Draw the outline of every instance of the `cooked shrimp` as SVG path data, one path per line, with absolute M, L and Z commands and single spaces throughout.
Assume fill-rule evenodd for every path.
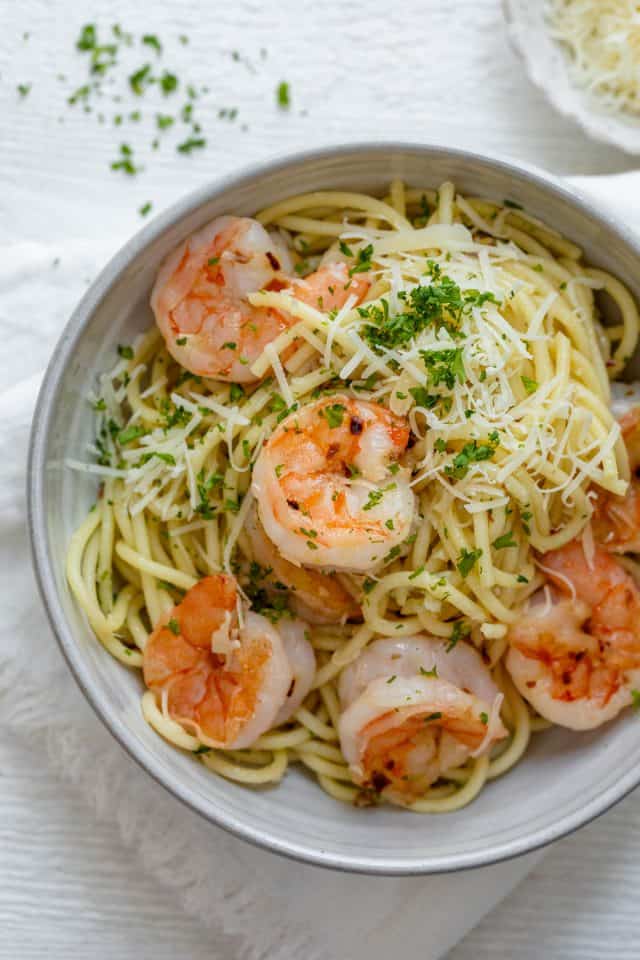
M 520 692 L 545 719 L 574 730 L 592 729 L 613 718 L 633 700 L 633 691 L 640 686 L 640 592 L 633 579 L 615 558 L 598 547 L 591 561 L 587 560 L 580 542 L 574 541 L 564 547 L 544 556 L 542 562 L 555 586 L 539 592 L 531 600 L 527 609 L 510 631 L 510 648 L 506 660 L 507 669 Z
M 287 657 L 292 670 L 293 678 L 284 703 L 275 718 L 274 725 L 278 726 L 288 721 L 300 706 L 312 687 L 316 669 L 316 662 L 314 650 L 308 638 L 308 631 L 305 623 L 299 620 L 290 620 L 282 618 L 276 627 L 282 639 Z
M 360 606 L 334 575 L 296 565 L 283 558 L 266 536 L 254 506 L 249 512 L 244 528 L 254 562 L 260 566 L 260 582 L 277 592 L 286 587 L 289 605 L 297 614 L 309 622 L 319 624 L 338 623 L 361 618 Z
M 334 262 L 322 265 L 314 272 L 301 279 L 297 279 L 292 282 L 290 291 L 296 298 L 325 312 L 342 309 L 349 297 L 354 297 L 356 304 L 361 302 L 368 291 L 370 284 L 369 274 L 363 273 L 349 277 L 347 265 L 343 262 Z
M 618 417 L 623 437 L 629 458 L 631 477 L 625 496 L 617 496 L 603 490 L 596 490 L 596 496 L 594 500 L 594 512 L 591 522 L 595 540 L 612 553 L 640 552 L 640 398 L 638 394 L 637 384 L 625 385 L 614 394 L 613 410 Z
M 466 643 L 460 643 L 450 652 L 443 642 L 427 636 L 417 636 L 399 640 L 385 639 L 374 642 L 340 676 L 340 697 L 343 710 L 339 725 L 341 747 L 355 782 L 382 794 L 392 802 L 405 806 L 419 798 L 440 776 L 464 763 L 468 758 L 482 755 L 508 734 L 500 718 L 502 695 L 478 653 Z
M 168 350 L 177 362 L 192 373 L 220 380 L 247 383 L 255 380 L 250 368 L 266 346 L 293 323 L 291 316 L 273 309 L 252 306 L 247 299 L 249 294 L 265 289 L 288 289 L 297 298 L 325 310 L 340 308 L 352 294 L 358 303 L 368 289 L 370 280 L 364 275 L 349 280 L 345 264 L 326 265 L 305 279 L 292 279 L 292 262 L 286 247 L 254 219 L 224 216 L 215 219 L 183 242 L 162 265 L 151 295 L 151 306 Z
M 400 467 L 398 459 L 405 451 L 409 438 L 408 423 L 379 404 L 335 394 L 320 400 L 291 415 L 279 425 L 260 452 L 253 471 L 253 492 L 257 500 L 260 518 L 266 534 L 283 556 L 294 564 L 363 572 L 373 569 L 390 553 L 396 556 L 410 532 L 414 514 L 414 499 L 407 470 Z
M 148 687 L 162 697 L 163 707 L 173 719 L 198 737 L 203 743 L 215 748 L 241 748 L 250 746 L 261 734 L 273 726 L 280 710 L 286 703 L 294 677 L 280 632 L 265 618 L 253 612 L 244 612 L 241 623 L 238 616 L 238 595 L 234 578 L 224 575 L 212 575 L 198 582 L 152 632 L 144 651 L 144 678 Z
M 275 339 L 290 323 L 290 319 L 273 309 L 252 307 L 246 295 L 266 288 L 285 286 L 293 265 L 285 247 L 254 219 L 225 216 L 215 219 L 188 238 L 166 260 L 159 271 L 151 296 L 151 306 L 168 350 L 177 362 L 192 373 L 217 379 L 243 383 L 255 380 L 249 369 L 268 343 Z

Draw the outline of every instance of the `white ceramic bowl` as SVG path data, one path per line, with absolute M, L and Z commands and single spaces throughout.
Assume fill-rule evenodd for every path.
M 458 813 L 422 817 L 391 807 L 356 810 L 330 799 L 305 772 L 293 769 L 277 788 L 253 790 L 225 781 L 159 737 L 144 721 L 140 710 L 141 676 L 117 663 L 96 640 L 71 596 L 64 575 L 64 557 L 71 534 L 96 496 L 96 479 L 60 467 L 66 457 L 84 458 L 94 419 L 85 398 L 98 373 L 113 364 L 116 344 L 150 325 L 149 292 L 160 262 L 180 241 L 211 218 L 226 212 L 246 215 L 287 196 L 309 190 L 342 188 L 382 192 L 392 177 L 403 177 L 409 184 L 435 186 L 451 178 L 462 191 L 499 200 L 508 197 L 584 246 L 588 260 L 618 275 L 640 299 L 640 251 L 636 242 L 611 220 L 546 175 L 468 153 L 438 147 L 374 144 L 331 149 L 277 160 L 199 190 L 150 223 L 124 247 L 98 277 L 70 319 L 47 370 L 34 420 L 29 473 L 30 519 L 34 561 L 42 596 L 53 628 L 76 679 L 101 719 L 123 746 L 152 777 L 205 818 L 252 842 L 303 860 L 337 868 L 384 874 L 433 873 L 483 865 L 529 851 L 577 828 L 616 802 L 640 781 L 640 741 L 638 719 L 630 713 L 592 734 L 575 734 L 557 729 L 535 737 L 526 758 L 512 772 L 487 786 L 472 805 Z
M 510 38 L 517 52 L 521 55 L 529 78 L 543 93 L 556 110 L 575 121 L 593 138 L 613 145 L 630 153 L 640 154 L 640 119 L 609 112 L 599 106 L 597 100 L 572 83 L 569 75 L 567 54 L 552 36 L 545 19 L 545 0 L 502 0 Z

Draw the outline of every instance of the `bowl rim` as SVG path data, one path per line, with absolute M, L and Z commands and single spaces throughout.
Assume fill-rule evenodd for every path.
M 46 458 L 53 413 L 75 345 L 102 299 L 119 280 L 131 261 L 172 225 L 197 210 L 204 203 L 266 175 L 276 173 L 299 163 L 343 158 L 360 153 L 389 154 L 411 152 L 423 155 L 426 161 L 436 155 L 492 167 L 500 172 L 525 180 L 617 233 L 640 261 L 640 239 L 596 203 L 543 170 L 528 164 L 463 149 L 424 143 L 377 140 L 295 151 L 249 165 L 240 172 L 216 179 L 188 193 L 140 229 L 106 264 L 83 296 L 62 331 L 45 372 L 39 392 L 30 433 L 27 472 L 27 514 L 32 563 L 39 592 L 49 622 L 62 653 L 80 689 L 102 723 L 135 762 L 161 786 L 205 820 L 261 848 L 301 862 L 348 872 L 387 876 L 441 874 L 488 866 L 537 850 L 585 825 L 612 807 L 640 784 L 640 768 L 632 769 L 579 810 L 532 833 L 498 844 L 489 850 L 446 856 L 426 856 L 421 860 L 348 854 L 338 855 L 294 841 L 274 837 L 235 815 L 209 808 L 175 777 L 168 777 L 115 713 L 107 708 L 84 660 L 55 588 L 54 564 L 48 541 L 45 504 L 44 481 Z

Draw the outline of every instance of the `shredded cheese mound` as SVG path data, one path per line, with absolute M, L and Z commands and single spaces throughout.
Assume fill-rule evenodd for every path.
M 640 116 L 640 4 L 631 0 L 547 0 L 547 18 L 553 35 L 568 51 L 570 72 L 573 83 L 587 92 L 607 111 L 626 113 L 635 117 Z

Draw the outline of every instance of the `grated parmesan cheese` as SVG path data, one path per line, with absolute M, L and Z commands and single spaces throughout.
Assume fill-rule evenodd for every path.
M 640 4 L 629 0 L 547 0 L 547 18 L 552 36 L 560 42 L 568 54 L 570 76 L 573 83 L 587 93 L 605 110 L 640 117 Z

